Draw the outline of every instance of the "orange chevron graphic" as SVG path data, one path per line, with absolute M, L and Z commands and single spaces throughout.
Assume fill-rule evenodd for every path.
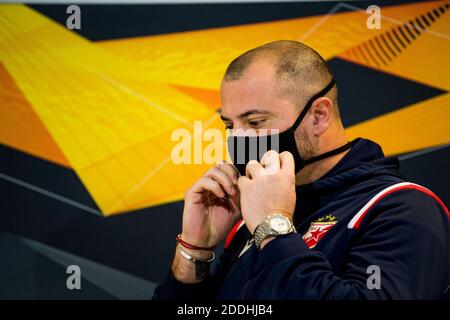
M 432 99 L 426 100 L 390 113 L 375 118 L 347 128 L 346 131 L 350 139 L 362 136 L 380 142 L 385 153 L 389 155 L 404 153 L 428 147 L 435 145 L 446 144 L 450 142 L 450 119 L 449 113 L 450 107 L 450 94 L 446 94 Z
M 37 156 L 64 166 L 71 167 L 65 156 L 63 155 L 46 128 L 42 123 L 9 74 L 5 67 L 0 62 L 0 107 L 0 117 L 1 121 L 0 130 L 0 141 L 5 144 Z
M 349 61 L 354 62 L 391 74 L 396 75 L 444 89 L 450 90 L 450 78 L 442 70 L 450 70 L 450 61 L 448 57 L 450 50 L 450 2 L 430 2 L 433 6 L 426 12 L 418 13 L 396 25 L 380 34 L 372 37 L 356 46 L 350 48 L 338 56 Z

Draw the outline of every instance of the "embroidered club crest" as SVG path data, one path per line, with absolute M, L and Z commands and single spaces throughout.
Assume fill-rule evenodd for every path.
M 310 249 L 315 247 L 321 238 L 337 223 L 337 218 L 333 215 L 327 215 L 312 222 L 307 232 L 304 234 L 303 239 L 307 245 Z

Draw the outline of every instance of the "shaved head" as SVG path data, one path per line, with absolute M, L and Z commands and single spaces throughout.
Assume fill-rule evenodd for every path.
M 224 79 L 227 82 L 241 79 L 245 73 L 249 68 L 262 63 L 266 64 L 268 63 L 273 66 L 273 75 L 278 85 L 277 90 L 281 96 L 288 97 L 296 105 L 300 107 L 304 106 L 311 97 L 325 87 L 332 79 L 333 75 L 323 58 L 313 49 L 302 43 L 290 40 L 280 40 L 263 45 L 250 50 L 241 55 L 232 61 L 225 72 Z M 332 100 L 335 106 L 334 116 L 339 118 L 337 95 L 336 85 L 326 96 Z

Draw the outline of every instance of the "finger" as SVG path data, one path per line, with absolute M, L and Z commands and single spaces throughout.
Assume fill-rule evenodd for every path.
M 225 162 L 221 162 L 217 164 L 217 167 L 221 170 L 227 173 L 230 177 L 233 183 L 233 184 L 237 185 L 237 181 L 239 177 L 239 173 L 235 166 L 229 163 Z
M 259 162 L 255 160 L 251 160 L 247 163 L 246 170 L 246 175 L 248 178 L 252 178 L 262 173 L 263 168 Z
M 198 191 L 202 192 L 204 191 L 208 191 L 212 193 L 217 197 L 220 198 L 224 198 L 226 194 L 218 182 L 210 178 L 206 177 L 202 177 L 198 182 Z
M 233 214 L 236 214 L 240 212 L 239 201 L 239 197 L 229 197 L 226 201 Z
M 223 171 L 217 167 L 213 167 L 207 172 L 205 176 L 211 178 L 220 184 L 225 191 L 227 191 L 228 194 L 233 195 L 237 192 L 232 181 L 232 178 L 224 171 Z
M 279 155 L 279 156 L 281 168 L 280 169 L 284 172 L 288 173 L 289 174 L 295 174 L 295 162 L 292 153 L 285 151 Z
M 264 173 L 267 174 L 274 174 L 278 171 L 280 170 L 280 158 L 278 153 L 274 150 L 268 150 L 263 156 L 261 160 L 261 164 L 264 168 Z
M 246 185 L 250 180 L 247 176 L 241 176 L 238 180 L 238 186 L 241 191 L 242 191 L 243 187 L 244 189 Z

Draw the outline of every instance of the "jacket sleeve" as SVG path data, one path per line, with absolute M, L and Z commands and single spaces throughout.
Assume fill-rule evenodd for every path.
M 208 300 L 215 296 L 214 292 L 215 290 L 215 282 L 213 278 L 208 278 L 197 284 L 186 284 L 179 281 L 175 279 L 171 271 L 170 271 L 165 280 L 164 283 L 155 288 L 153 295 L 153 300 Z
M 195 284 L 186 284 L 179 281 L 174 277 L 172 271 L 169 270 L 164 282 L 155 288 L 152 300 L 193 300 L 206 301 L 216 299 L 218 287 L 223 279 L 225 261 L 229 255 L 228 251 L 226 249 L 220 256 L 218 262 L 210 267 L 210 276 L 199 283 Z
M 442 207 L 432 198 L 417 190 L 403 190 L 394 193 L 376 205 L 364 219 L 358 230 L 346 230 L 350 232 L 357 232 L 354 243 L 348 254 L 348 260 L 342 273 L 335 274 L 325 256 L 320 252 L 308 248 L 299 234 L 291 234 L 282 238 L 275 239 L 266 245 L 260 255 L 266 267 L 266 272 L 253 279 L 247 286 L 244 297 L 250 299 L 439 299 L 449 284 L 450 256 L 448 211 Z M 381 273 L 380 289 L 369 289 L 367 285 L 369 274 L 366 269 L 372 265 L 379 266 Z
M 210 277 L 197 284 L 185 284 L 175 279 L 171 271 L 167 274 L 165 281 L 154 290 L 153 299 L 156 300 L 198 300 L 202 301 L 215 299 L 219 288 L 235 258 L 247 241 L 249 234 L 247 228 L 237 228 L 231 231 L 224 246 L 224 250 L 218 253 L 219 258 L 216 263 L 213 263 L 210 268 Z M 241 226 L 240 220 L 235 226 Z

